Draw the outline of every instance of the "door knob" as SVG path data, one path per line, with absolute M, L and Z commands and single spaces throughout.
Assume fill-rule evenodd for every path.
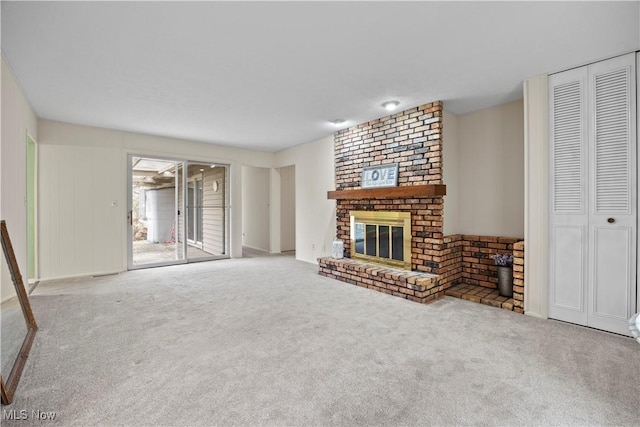
M 611 224 L 615 223 L 615 219 L 613 218 L 609 218 L 608 217 L 607 222 Z

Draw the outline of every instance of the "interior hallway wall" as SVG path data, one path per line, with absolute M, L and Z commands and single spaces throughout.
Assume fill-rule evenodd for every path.
M 291 251 L 295 250 L 295 230 L 296 226 L 295 209 L 295 166 L 279 167 L 281 181 L 280 204 L 281 221 L 280 238 L 281 251 Z
M 38 137 L 36 116 L 11 69 L 2 55 L 1 66 L 1 125 L 0 148 L 0 218 L 6 221 L 13 247 L 21 274 L 26 282 L 28 269 L 27 256 L 27 211 L 26 207 L 27 195 L 27 134 L 37 141 Z M 0 263 L 0 300 L 16 295 L 5 260 Z
M 242 224 L 242 229 L 243 245 L 264 251 L 270 251 L 270 217 L 269 213 L 270 199 L 270 170 L 266 168 L 244 166 L 242 169 L 242 203 L 243 207 Z
M 275 167 L 295 165 L 295 187 L 296 259 L 317 264 L 317 257 L 330 256 L 332 244 L 336 229 L 336 201 L 327 199 L 327 191 L 335 190 L 334 149 L 334 139 L 333 134 L 319 140 L 300 145 L 275 153 Z

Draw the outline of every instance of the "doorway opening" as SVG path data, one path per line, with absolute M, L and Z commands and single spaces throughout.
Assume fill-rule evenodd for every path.
M 229 257 L 228 244 L 228 218 L 229 214 L 228 193 L 228 165 L 136 156 L 131 155 L 129 159 L 129 254 L 128 269 L 134 269 L 217 259 Z

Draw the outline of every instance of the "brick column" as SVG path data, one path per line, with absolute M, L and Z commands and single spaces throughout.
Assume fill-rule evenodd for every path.
M 525 241 L 521 241 L 514 244 L 513 247 L 514 264 L 513 269 L 514 284 L 513 289 L 514 311 L 520 313 L 524 313 L 524 282 L 525 268 L 524 263 L 525 245 Z
M 334 138 L 336 189 L 341 190 L 361 188 L 361 175 L 363 167 L 394 163 L 398 163 L 398 186 L 407 186 L 425 184 L 442 184 L 442 101 L 437 101 L 364 123 L 336 132 Z M 443 196 L 427 198 L 396 199 L 338 200 L 336 208 L 337 236 L 345 243 L 345 254 L 348 258 L 350 251 L 350 219 L 349 214 L 351 210 L 411 211 L 412 219 L 412 270 L 438 274 L 443 260 L 440 253 L 443 242 Z

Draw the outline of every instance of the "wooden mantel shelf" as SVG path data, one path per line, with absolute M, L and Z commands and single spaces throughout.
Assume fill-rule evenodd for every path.
M 394 199 L 401 198 L 424 197 L 442 196 L 446 195 L 446 185 L 441 184 L 435 185 L 426 185 L 416 185 L 380 188 L 354 189 L 330 191 L 327 192 L 327 198 L 339 200 L 350 199 Z

